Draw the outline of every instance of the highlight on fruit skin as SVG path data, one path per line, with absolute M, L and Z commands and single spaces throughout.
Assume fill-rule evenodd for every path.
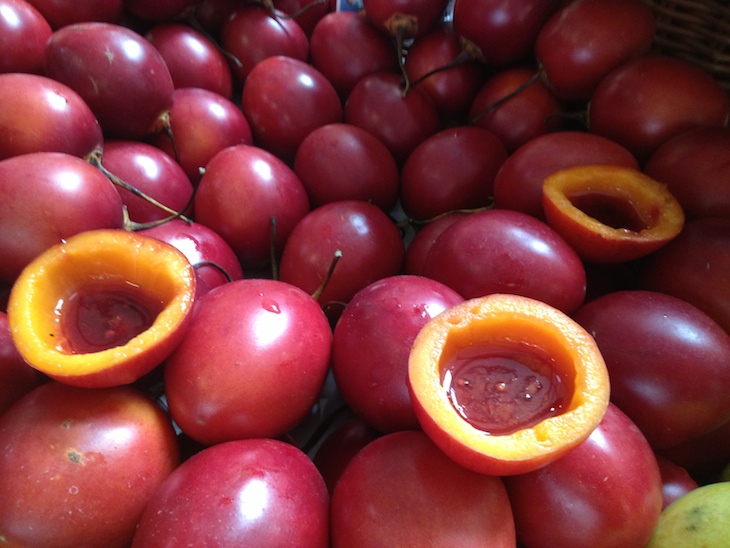
M 608 407 L 610 387 L 606 365 L 595 342 L 589 333 L 564 313 L 541 301 L 516 295 L 491 294 L 466 301 L 443 312 L 429 321 L 416 336 L 409 358 L 408 383 L 415 412 L 423 429 L 443 451 L 462 466 L 481 473 L 504 476 L 524 473 L 541 467 L 555 460 L 586 439 L 600 422 Z
M 684 226 L 685 215 L 679 202 L 664 185 L 638 170 L 614 165 L 588 165 L 562 169 L 547 177 L 543 184 L 543 208 L 547 223 L 563 237 L 585 261 L 596 263 L 618 263 L 639 258 L 656 250 L 677 236 Z
M 13 340 L 22 356 L 31 366 L 56 380 L 75 386 L 95 388 L 129 384 L 158 366 L 179 343 L 189 322 L 194 301 L 196 279 L 194 268 L 181 252 L 169 244 L 140 234 L 119 229 L 103 229 L 82 232 L 50 248 L 36 258 L 23 270 L 12 287 L 8 304 L 8 318 Z

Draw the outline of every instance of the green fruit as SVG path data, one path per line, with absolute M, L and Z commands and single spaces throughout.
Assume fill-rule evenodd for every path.
M 687 493 L 664 509 L 647 548 L 726 548 L 730 545 L 728 525 L 730 521 L 730 482 L 719 482 L 702 486 Z

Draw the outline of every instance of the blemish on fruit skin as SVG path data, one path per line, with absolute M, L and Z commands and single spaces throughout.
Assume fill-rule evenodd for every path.
M 82 461 L 82 454 L 79 452 L 73 449 L 69 449 L 66 454 L 69 461 L 75 464 L 83 464 Z
M 71 427 L 72 421 L 71 419 L 67 419 L 63 421 L 60 426 L 64 429 L 68 429 Z
M 264 299 L 262 302 L 262 307 L 266 310 L 273 313 L 278 314 L 282 312 L 277 302 L 270 299 Z

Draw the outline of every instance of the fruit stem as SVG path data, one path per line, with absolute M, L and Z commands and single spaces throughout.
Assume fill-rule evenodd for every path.
M 312 298 L 317 301 L 319 301 L 319 299 L 326 288 L 330 280 L 339 261 L 343 257 L 342 251 L 338 249 L 334 253 L 334 255 L 324 279 L 322 283 L 316 291 L 312 294 Z
M 538 71 L 529 78 L 514 90 L 489 105 L 484 109 L 475 115 L 470 121 L 472 125 L 476 124 L 478 120 L 501 105 L 505 103 L 535 83 L 539 81 L 541 77 L 541 73 Z
M 115 185 L 124 189 L 141 198 L 162 210 L 170 214 L 172 218 L 179 218 L 189 223 L 193 222 L 181 213 L 161 203 L 157 200 L 144 192 L 128 183 L 117 176 L 104 167 L 102 161 L 102 151 L 98 149 L 88 155 L 86 159 L 89 163 L 98 169 Z

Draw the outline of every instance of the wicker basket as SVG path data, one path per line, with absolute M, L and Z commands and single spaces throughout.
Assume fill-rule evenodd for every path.
M 687 60 L 703 68 L 714 76 L 725 89 L 730 91 L 730 0 L 644 0 L 654 9 L 657 25 L 657 33 L 655 41 L 656 52 Z

